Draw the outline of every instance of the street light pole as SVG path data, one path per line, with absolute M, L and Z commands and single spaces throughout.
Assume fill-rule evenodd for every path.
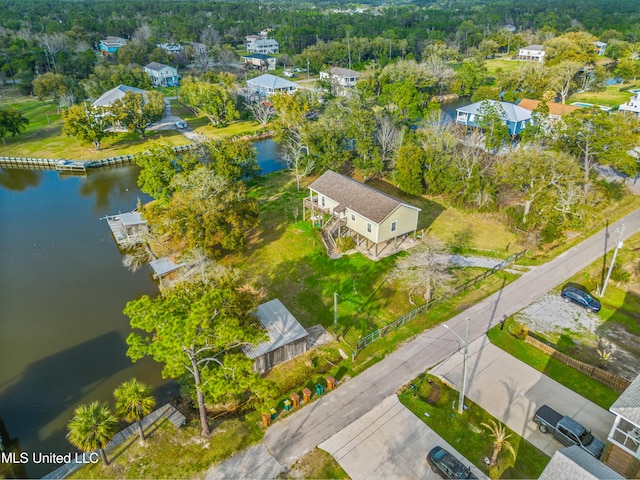
M 464 401 L 466 382 L 467 367 L 468 349 L 468 343 L 470 324 L 470 318 L 466 317 L 466 339 L 464 339 L 457 334 L 454 330 L 450 329 L 448 325 L 444 324 L 442 325 L 453 333 L 460 341 L 464 347 L 463 364 L 463 369 L 462 384 L 460 390 L 459 400 L 458 405 L 458 413 L 461 414 L 463 413 Z

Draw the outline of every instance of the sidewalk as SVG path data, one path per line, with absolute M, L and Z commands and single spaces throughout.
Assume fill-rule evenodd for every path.
M 402 405 L 395 394 L 384 400 L 369 412 L 319 445 L 318 447 L 330 453 L 353 480 L 364 480 L 373 478 L 416 479 L 436 479 L 441 478 L 430 469 L 426 456 L 430 449 L 438 445 L 444 448 L 472 469 L 473 473 L 480 479 L 487 478 L 481 471 L 467 460 L 452 446 L 445 441 L 409 410 Z
M 615 419 L 614 415 L 508 354 L 492 344 L 485 335 L 469 344 L 469 353 L 467 361 L 467 381 L 466 396 L 527 440 L 550 456 L 563 446 L 550 435 L 541 433 L 532 419 L 536 409 L 543 404 L 547 404 L 561 413 L 571 417 L 591 430 L 595 437 L 605 441 Z M 435 368 L 429 373 L 442 377 L 456 389 L 460 389 L 463 366 L 463 353 L 457 352 Z

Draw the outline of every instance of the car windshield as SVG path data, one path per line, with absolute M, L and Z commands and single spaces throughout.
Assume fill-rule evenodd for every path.
M 587 430 L 586 429 L 580 437 L 580 438 L 582 445 L 588 445 L 592 442 L 593 438 L 593 435 Z

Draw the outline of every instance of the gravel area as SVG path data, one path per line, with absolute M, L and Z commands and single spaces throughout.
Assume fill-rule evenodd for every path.
M 585 309 L 573 303 L 567 303 L 557 294 L 548 294 L 539 301 L 531 305 L 519 312 L 516 316 L 517 321 L 527 325 L 533 331 L 541 333 L 561 333 L 568 330 L 582 334 L 597 334 L 596 330 L 603 321 L 597 314 L 587 313 Z
M 632 381 L 640 372 L 640 342 L 637 336 L 629 334 L 624 327 L 614 323 L 606 322 L 598 313 L 587 313 L 585 309 L 575 303 L 565 303 L 559 294 L 548 294 L 539 301 L 530 305 L 516 314 L 514 318 L 519 322 L 528 326 L 531 331 L 542 334 L 553 340 L 563 334 L 570 336 L 574 341 L 578 349 L 591 357 L 593 362 L 597 362 L 597 356 L 596 349 L 605 349 L 611 353 L 611 358 L 606 366 L 606 370 Z

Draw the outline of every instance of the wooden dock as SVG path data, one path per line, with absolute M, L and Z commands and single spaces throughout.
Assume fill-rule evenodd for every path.
M 86 174 L 88 169 L 128 164 L 135 161 L 135 155 L 128 154 L 104 159 L 83 161 L 75 160 L 26 157 L 14 157 L 0 156 L 0 168 L 36 169 L 41 170 L 55 170 L 61 173 L 65 173 Z M 173 150 L 178 153 L 192 150 L 198 146 L 193 144 L 186 144 L 188 145 L 174 146 Z
M 140 213 L 134 210 L 132 212 L 110 215 L 101 218 L 107 220 L 108 225 L 119 247 L 129 247 L 143 242 L 148 231 L 147 222 L 141 218 Z

